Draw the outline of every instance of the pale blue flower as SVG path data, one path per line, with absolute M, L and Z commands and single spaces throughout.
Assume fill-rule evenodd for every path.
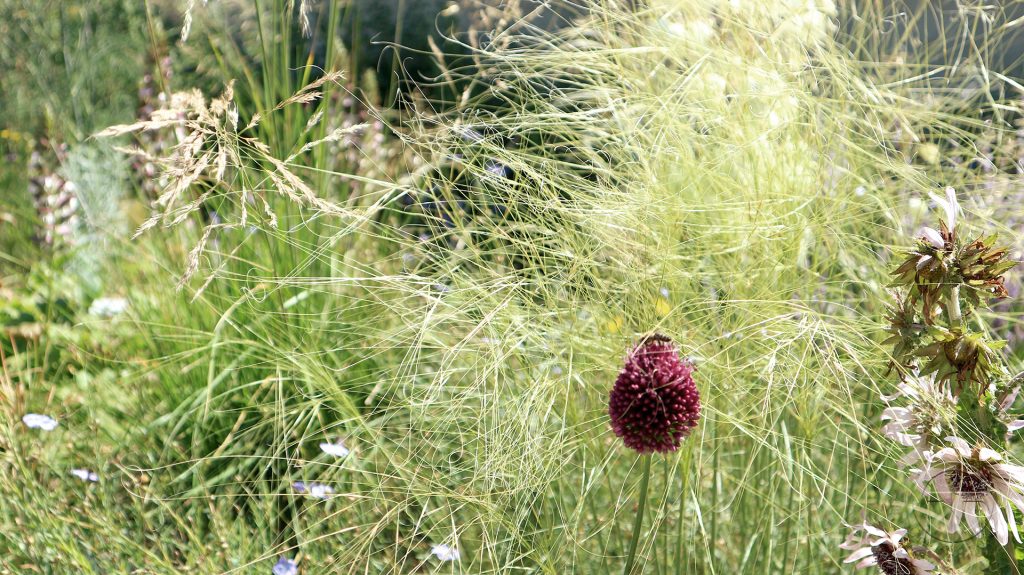
M 92 471 L 85 469 L 72 469 L 70 473 L 75 476 L 84 481 L 93 482 L 98 482 L 99 478 L 98 474 Z
M 307 484 L 302 481 L 293 482 L 293 489 L 300 494 L 305 494 L 307 493 L 313 497 L 320 499 L 327 499 L 330 495 L 334 494 L 334 489 L 330 486 L 322 483 L 314 482 Z
M 431 549 L 431 553 L 441 561 L 445 562 L 452 561 L 457 561 L 461 558 L 458 550 L 446 544 L 439 544 L 437 545 L 432 545 Z
M 45 415 L 30 413 L 21 418 L 23 422 L 28 428 L 39 429 L 46 431 L 53 431 L 58 425 L 57 420 Z
M 298 575 L 298 570 L 296 562 L 286 557 L 280 557 L 279 559 L 272 569 L 272 575 Z
M 311 496 L 320 499 L 326 499 L 335 493 L 332 487 L 328 485 L 317 483 L 311 483 L 309 486 L 309 492 Z
M 668 288 L 666 287 L 661 287 L 659 291 L 659 292 L 665 299 L 669 298 L 670 293 Z

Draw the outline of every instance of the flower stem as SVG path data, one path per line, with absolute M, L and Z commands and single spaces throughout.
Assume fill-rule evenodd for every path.
M 947 308 L 948 318 L 951 328 L 955 328 L 959 327 L 962 320 L 961 308 L 959 299 L 960 295 L 960 286 L 956 285 L 951 288 L 951 294 L 947 301 Z
M 633 530 L 624 570 L 622 575 L 631 575 L 634 564 L 637 546 L 639 540 L 646 503 L 650 475 L 651 463 L 651 455 L 641 455 L 642 469 L 642 476 L 639 491 L 639 495 L 638 506 L 634 522 Z
M 985 555 L 988 559 L 989 563 L 985 573 L 995 575 L 1020 575 L 1021 573 L 1016 557 L 1012 538 L 1006 546 L 1001 545 L 993 534 L 989 534 L 987 539 Z

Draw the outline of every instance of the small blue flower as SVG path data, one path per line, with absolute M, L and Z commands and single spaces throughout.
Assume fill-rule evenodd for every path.
M 45 431 L 52 431 L 58 426 L 58 422 L 54 419 L 48 416 L 39 414 L 29 413 L 22 418 L 23 423 L 29 428 L 38 429 Z
M 85 469 L 72 469 L 70 472 L 71 475 L 75 476 L 84 481 L 93 482 L 98 482 L 99 478 L 98 474 L 92 471 Z
M 440 544 L 431 546 L 431 553 L 442 562 L 457 561 L 460 559 L 460 554 L 458 550 L 446 544 Z
M 564 372 L 563 371 L 561 367 L 556 365 L 552 367 L 551 372 L 555 375 L 560 375 Z
M 320 499 L 326 499 L 335 493 L 332 487 L 328 485 L 317 483 L 311 483 L 309 486 L 309 492 L 311 496 Z
M 485 169 L 489 176 L 487 177 L 500 178 L 512 178 L 513 174 L 512 170 L 507 166 L 497 162 L 491 161 L 486 164 Z
M 667 287 L 661 287 L 659 291 L 661 295 L 665 298 L 669 298 L 670 293 Z
M 461 138 L 465 141 L 474 143 L 482 141 L 484 137 L 480 132 L 472 128 L 467 127 L 460 130 L 460 134 Z
M 280 557 L 279 559 L 272 569 L 272 575 L 298 575 L 298 570 L 296 562 L 286 557 Z
M 330 486 L 322 483 L 314 482 L 307 484 L 302 481 L 297 481 L 292 484 L 294 490 L 298 493 L 303 494 L 307 493 L 311 496 L 320 499 L 327 499 L 329 496 L 334 494 L 334 489 Z

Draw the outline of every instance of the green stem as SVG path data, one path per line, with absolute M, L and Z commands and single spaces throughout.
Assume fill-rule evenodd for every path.
M 962 321 L 962 314 L 959 300 L 960 294 L 960 286 L 956 285 L 951 288 L 951 294 L 947 301 L 948 305 L 947 313 L 951 328 L 959 328 Z
M 998 542 L 993 534 L 989 534 L 987 538 L 985 555 L 988 558 L 989 564 L 985 574 L 998 575 L 1020 575 L 1021 571 L 1016 560 L 1012 537 L 1007 546 L 1003 546 Z
M 651 463 L 651 455 L 641 455 L 642 467 L 642 476 L 640 485 L 638 506 L 634 522 L 633 530 L 624 570 L 622 575 L 631 575 L 642 525 L 643 517 L 645 509 L 650 475 Z

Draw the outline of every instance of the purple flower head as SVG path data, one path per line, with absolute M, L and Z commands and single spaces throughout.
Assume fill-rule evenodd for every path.
M 676 450 L 682 441 L 699 422 L 701 408 L 699 394 L 691 376 L 695 367 L 687 360 L 681 359 L 671 339 L 662 335 L 655 334 L 642 341 L 630 354 L 611 391 L 609 405 L 609 414 L 613 431 L 630 448 L 640 453 L 669 452 Z
M 286 557 L 280 557 L 279 559 L 272 569 L 272 575 L 298 575 L 298 570 L 296 562 Z

